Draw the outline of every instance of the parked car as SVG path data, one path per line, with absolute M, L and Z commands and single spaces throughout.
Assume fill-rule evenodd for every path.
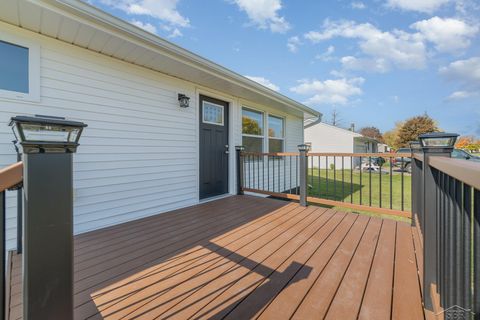
M 459 149 L 454 149 L 452 153 L 452 158 L 468 160 L 473 161 L 480 162 L 480 157 L 475 155 L 473 155 L 463 150 Z
M 397 157 L 393 159 L 393 165 L 399 168 L 404 171 L 411 173 L 411 158 L 409 157 Z M 406 153 L 411 154 L 411 149 L 409 148 L 401 148 L 397 150 L 396 153 Z

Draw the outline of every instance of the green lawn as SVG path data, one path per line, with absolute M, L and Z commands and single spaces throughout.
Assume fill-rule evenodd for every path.
M 327 170 L 323 169 L 313 169 L 313 175 L 310 168 L 308 174 L 309 196 L 318 197 L 331 200 L 350 202 L 357 204 L 370 205 L 376 207 L 380 207 L 380 197 L 381 199 L 381 207 L 402 210 L 402 173 L 394 171 L 391 176 L 388 167 L 384 167 L 381 176 L 379 172 L 361 172 L 355 169 L 351 175 L 350 169 L 343 172 L 343 189 L 342 186 L 342 170 L 328 170 L 328 180 L 327 177 Z M 403 210 L 407 211 L 411 211 L 411 176 L 404 172 L 403 177 L 404 194 L 403 195 Z M 392 202 L 390 207 L 390 191 L 392 188 Z M 380 179 L 381 181 L 381 193 L 380 190 Z M 391 187 L 390 186 L 390 177 L 391 179 Z M 360 195 L 362 199 L 360 203 Z

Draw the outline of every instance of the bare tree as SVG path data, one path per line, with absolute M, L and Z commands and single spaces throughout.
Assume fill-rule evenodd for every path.
M 340 126 L 343 120 L 341 117 L 340 112 L 336 109 L 335 108 L 332 112 L 331 117 L 331 124 L 334 126 Z

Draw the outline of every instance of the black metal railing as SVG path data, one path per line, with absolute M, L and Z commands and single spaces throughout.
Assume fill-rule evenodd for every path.
M 343 153 L 308 153 L 306 148 L 301 147 L 298 153 L 261 153 L 243 152 L 241 147 L 237 147 L 238 174 L 238 189 L 241 193 L 245 191 L 260 193 L 297 200 L 304 205 L 308 202 L 333 206 L 341 206 L 355 209 L 387 214 L 392 214 L 408 218 L 410 217 L 410 182 L 410 172 L 403 166 L 395 166 L 395 162 L 405 163 L 410 154 L 365 154 Z
M 291 153 L 246 153 L 242 152 L 240 156 L 241 178 L 241 188 L 246 191 L 253 191 L 279 194 L 300 195 L 299 185 L 300 181 L 299 170 L 299 154 Z
M 410 211 L 410 187 L 406 183 L 410 178 L 410 165 L 404 166 L 406 162 L 410 163 L 410 154 L 372 153 L 308 153 L 308 174 L 309 196 L 317 198 L 358 205 L 404 212 Z
M 480 319 L 480 163 L 450 158 L 451 149 L 443 152 L 424 152 L 417 149 L 412 168 L 412 187 L 414 191 L 412 199 L 412 211 L 415 222 L 423 237 L 424 279 L 424 300 L 425 308 L 448 319 L 455 316 L 459 319 Z

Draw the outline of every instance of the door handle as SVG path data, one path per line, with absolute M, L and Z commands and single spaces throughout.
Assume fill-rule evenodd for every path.
M 227 150 L 226 149 L 225 154 L 229 154 L 229 151 Z

